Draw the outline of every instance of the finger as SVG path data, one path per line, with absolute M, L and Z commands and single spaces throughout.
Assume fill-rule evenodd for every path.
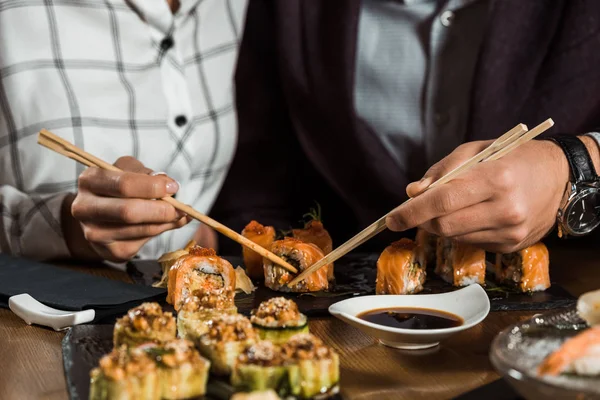
M 123 241 L 117 241 L 107 244 L 98 244 L 91 242 L 89 243 L 97 253 L 105 260 L 113 262 L 123 262 L 132 259 L 139 251 L 144 244 L 148 242 L 149 238 L 144 238 L 146 239 Z
M 490 252 L 501 253 L 509 253 L 514 252 L 531 245 L 537 241 L 533 236 L 529 236 L 524 226 L 512 229 L 494 229 L 476 232 L 471 233 L 454 237 L 456 241 L 472 245 Z
M 459 166 L 472 157 L 487 147 L 492 141 L 477 141 L 466 143 L 456 148 L 453 152 L 431 167 L 425 174 L 423 178 L 419 181 L 411 183 L 407 186 L 406 191 L 409 197 L 414 197 L 420 194 L 431 184 Z
M 151 238 L 164 232 L 185 226 L 189 221 L 184 217 L 175 222 L 160 224 L 119 225 L 111 224 L 92 224 L 88 223 L 84 224 L 84 233 L 86 240 L 95 243 L 109 244 L 116 241 L 146 239 Z
M 440 236 L 452 238 L 482 231 L 505 228 L 513 226 L 517 226 L 525 222 L 526 217 L 525 212 L 518 207 L 510 206 L 504 206 L 498 201 L 488 200 L 459 210 L 453 213 L 436 218 L 424 223 L 421 227 L 429 232 Z
M 145 165 L 135 158 L 130 156 L 125 156 L 119 158 L 113 165 L 124 171 L 133 172 L 143 174 L 149 174 L 152 170 L 144 166 Z
M 79 176 L 79 189 L 91 192 L 97 195 L 124 198 L 132 198 L 155 199 L 169 196 L 177 192 L 179 188 L 176 181 L 166 176 L 160 175 L 154 176 L 133 172 L 117 172 L 105 170 L 97 168 L 88 168 Z
M 491 185 L 487 184 L 486 179 L 477 171 L 469 171 L 462 177 L 428 191 L 393 210 L 386 219 L 386 226 L 393 231 L 402 231 L 419 226 L 435 218 L 451 214 L 462 209 L 485 201 L 491 198 L 494 193 Z
M 80 193 L 72 204 L 71 210 L 74 217 L 79 220 L 85 222 L 90 221 L 97 222 L 101 221 L 125 224 L 171 223 L 177 221 L 186 214 L 177 210 L 169 204 L 163 201 L 136 199 L 124 199 L 104 197 L 100 197 L 83 193 Z

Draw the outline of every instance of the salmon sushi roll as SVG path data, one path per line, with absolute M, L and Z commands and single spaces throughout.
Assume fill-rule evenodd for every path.
M 600 376 L 600 326 L 595 326 L 584 331 L 572 338 L 566 340 L 560 348 L 545 358 L 538 368 L 539 375 L 549 375 L 554 376 L 565 373 L 571 373 L 583 376 Z
M 265 285 L 269 288 L 273 290 L 285 292 L 314 292 L 328 289 L 328 282 L 327 275 L 329 266 L 327 265 L 307 277 L 292 287 L 286 285 L 294 278 L 293 274 L 265 258 L 264 263 Z M 274 242 L 271 251 L 295 267 L 299 273 L 305 270 L 325 256 L 320 248 L 311 243 L 306 243 L 294 238 L 285 238 L 285 239 Z
M 543 243 L 539 242 L 534 245 L 513 253 L 503 254 L 497 254 L 496 257 L 495 269 L 496 281 L 501 284 L 506 284 L 517 288 L 523 292 L 529 292 L 542 291 L 550 287 L 549 266 L 549 251 Z
M 213 249 L 208 249 L 196 247 L 190 250 L 190 254 L 179 258 L 169 271 L 168 292 L 167 301 L 174 306 L 175 310 L 179 311 L 185 300 L 192 295 L 203 294 L 223 295 L 233 299 L 235 294 L 236 282 L 236 276 L 235 271 L 231 264 L 226 260 L 217 256 Z
M 252 220 L 242 231 L 242 235 L 265 249 L 270 250 L 271 246 L 275 240 L 276 234 L 275 229 L 271 226 L 264 226 L 256 221 Z M 244 246 L 242 248 L 244 263 L 247 275 L 251 278 L 256 280 L 260 280 L 264 279 L 263 264 L 263 257 L 254 251 Z
M 438 241 L 436 263 L 435 273 L 445 281 L 457 287 L 467 286 L 473 284 L 485 285 L 486 268 L 485 251 L 470 245 L 459 243 L 451 239 L 439 237 Z
M 412 240 L 405 238 L 393 243 L 384 250 L 377 261 L 377 269 L 376 294 L 380 295 L 385 294 L 412 294 L 422 291 L 426 276 L 425 270 L 417 258 L 416 245 Z
M 424 269 L 427 270 L 427 268 L 434 268 L 436 261 L 436 252 L 437 246 L 438 236 L 430 233 L 422 229 L 418 229 L 416 237 L 417 252 L 419 253 L 419 257 L 418 257 L 421 262 Z
M 305 224 L 303 229 L 292 229 L 293 237 L 307 243 L 312 243 L 319 247 L 325 255 L 329 254 L 333 248 L 332 239 L 328 232 L 324 227 L 322 221 L 314 219 Z M 330 282 L 334 281 L 334 273 L 333 262 L 328 269 L 328 279 Z
M 585 293 L 579 297 L 577 304 L 577 309 L 579 316 L 585 320 L 589 326 L 600 325 L 600 290 L 597 290 Z

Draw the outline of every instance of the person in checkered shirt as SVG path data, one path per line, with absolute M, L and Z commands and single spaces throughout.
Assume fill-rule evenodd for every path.
M 202 212 L 208 212 L 220 189 L 234 153 L 237 127 L 233 99 L 233 74 L 248 0 L 11 0 L 0 3 L 0 252 L 37 259 L 76 258 L 122 261 L 133 257 L 152 258 L 172 249 L 182 247 L 191 237 L 208 244 L 215 243 L 211 233 L 166 203 L 151 200 L 171 194 Z M 37 145 L 36 134 L 43 127 L 126 171 L 120 173 L 89 169 Z

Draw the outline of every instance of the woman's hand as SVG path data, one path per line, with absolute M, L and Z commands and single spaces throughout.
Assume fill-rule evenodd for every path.
M 71 252 L 76 256 L 87 258 L 100 258 L 112 261 L 125 261 L 136 255 L 144 244 L 153 237 L 169 230 L 181 227 L 189 222 L 187 216 L 166 202 L 153 200 L 175 194 L 178 190 L 178 184 L 172 179 L 164 175 L 150 176 L 151 171 L 133 157 L 122 157 L 114 164 L 124 172 L 116 172 L 95 168 L 88 168 L 80 175 L 78 192 L 75 197 L 65 201 L 67 205 L 71 199 L 70 211 L 80 228 L 68 223 L 64 229 Z M 86 243 L 82 243 L 81 237 L 85 238 Z
M 530 245 L 539 240 L 551 230 L 556 220 L 556 215 L 569 178 L 569 167 L 562 150 L 551 141 L 530 141 L 499 160 L 481 163 L 448 183 L 422 193 L 427 186 L 489 145 L 490 141 L 466 143 L 431 168 L 421 181 L 410 184 L 407 188 L 408 195 L 414 198 L 409 202 L 396 208 L 386 220 L 388 228 L 397 232 L 415 227 L 421 227 L 432 233 L 475 245 L 493 252 L 510 252 Z

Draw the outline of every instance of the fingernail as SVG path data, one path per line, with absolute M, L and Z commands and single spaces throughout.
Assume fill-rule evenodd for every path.
M 403 230 L 401 224 L 393 217 L 390 216 L 386 217 L 386 225 L 388 228 L 389 229 L 393 231 L 399 231 Z
M 166 186 L 167 193 L 172 194 L 176 194 L 179 189 L 179 185 L 176 180 L 171 180 L 173 181 L 168 182 Z
M 419 181 L 419 185 L 422 187 L 426 188 L 426 187 L 430 186 L 433 180 L 431 177 L 426 177 L 428 178 L 423 178 Z

